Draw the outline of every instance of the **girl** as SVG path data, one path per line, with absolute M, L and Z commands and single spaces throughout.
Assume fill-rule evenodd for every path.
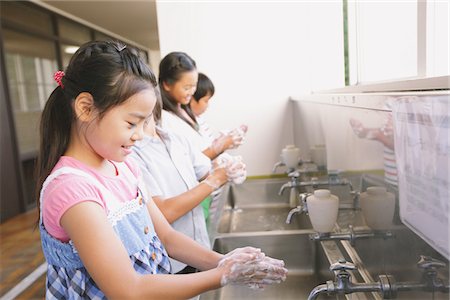
M 162 123 L 162 127 L 170 129 L 174 132 L 187 137 L 193 144 L 198 146 L 203 153 L 211 159 L 215 158 L 226 150 L 238 147 L 243 141 L 243 132 L 233 131 L 216 139 L 211 143 L 206 142 L 199 133 L 198 123 L 194 114 L 189 106 L 192 96 L 196 90 L 198 77 L 195 61 L 185 53 L 181 52 L 173 52 L 165 56 L 160 63 L 159 70 L 159 83 L 163 102 Z
M 212 82 L 209 77 L 202 73 L 198 73 L 197 87 L 192 99 L 189 103 L 189 108 L 192 112 L 198 124 L 198 131 L 202 138 L 205 144 L 211 144 L 217 138 L 224 134 L 215 132 L 212 129 L 202 116 L 206 111 L 209 105 L 210 100 L 214 94 L 215 90 L 214 84 Z M 220 195 L 221 189 L 218 189 L 209 197 L 202 202 L 202 204 L 207 221 L 214 218 L 218 205 L 218 200 Z M 247 125 L 242 125 L 232 133 L 243 136 L 247 130 Z
M 43 251 L 48 264 L 46 299 L 110 298 L 131 299 L 178 299 L 191 297 L 207 290 L 219 287 L 229 283 L 235 283 L 258 287 L 284 279 L 286 272 L 280 261 L 265 257 L 255 248 L 241 248 L 224 255 L 208 250 L 171 228 L 140 182 L 139 169 L 126 160 L 134 143 L 142 138 L 145 126 L 151 117 L 156 99 L 155 91 L 156 81 L 152 72 L 139 58 L 136 51 L 127 46 L 112 42 L 91 42 L 84 45 L 73 55 L 65 74 L 58 72 L 54 75 L 58 85 L 47 102 L 41 117 L 41 136 L 38 166 L 40 220 L 39 224 Z M 168 254 L 197 268 L 208 271 L 185 275 L 164 275 L 170 271 Z
M 160 121 L 156 117 L 161 115 L 161 103 L 157 101 L 154 114 L 156 120 L 152 120 L 146 128 L 143 140 L 135 144 L 132 156 L 138 163 L 154 201 L 173 228 L 185 234 L 204 246 L 210 248 L 209 238 L 202 209 L 200 202 L 212 192 L 227 182 L 228 178 L 225 168 L 215 168 L 212 174 L 208 174 L 211 168 L 211 160 L 196 148 L 192 148 L 186 138 L 165 130 L 154 124 Z M 196 271 L 192 267 L 177 261 L 171 260 L 172 269 L 173 273 L 188 273 Z

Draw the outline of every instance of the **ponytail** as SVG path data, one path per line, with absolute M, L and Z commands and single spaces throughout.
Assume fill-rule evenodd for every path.
M 72 123 L 74 119 L 74 114 L 71 105 L 71 100 L 66 98 L 62 87 L 58 86 L 52 93 L 47 101 L 41 116 L 40 127 L 40 141 L 39 152 L 36 171 L 37 175 L 36 196 L 38 209 L 40 204 L 40 192 L 43 183 L 66 150 L 70 140 L 70 135 Z

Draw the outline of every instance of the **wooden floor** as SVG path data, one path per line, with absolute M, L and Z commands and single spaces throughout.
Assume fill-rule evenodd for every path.
M 36 209 L 29 212 L 15 217 L 7 221 L 0 225 L 0 298 L 4 295 L 45 261 L 41 248 L 39 231 L 36 226 L 37 214 Z M 45 296 L 45 273 L 20 295 L 15 299 L 43 299 Z

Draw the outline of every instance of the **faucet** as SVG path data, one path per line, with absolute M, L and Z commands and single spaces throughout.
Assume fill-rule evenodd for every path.
M 287 175 L 290 177 L 290 181 L 282 185 L 278 193 L 279 196 L 281 196 L 286 188 L 294 189 L 300 186 L 300 183 L 298 179 L 300 176 L 300 172 L 296 171 L 292 171 L 294 172 L 291 172 Z
M 368 231 L 361 231 L 355 232 L 352 225 L 349 225 L 349 233 L 318 233 L 310 234 L 310 240 L 316 241 L 335 240 L 348 240 L 352 246 L 355 246 L 355 242 L 357 239 L 370 238 L 381 238 L 385 239 L 394 237 L 394 234 L 390 231 L 379 231 L 381 230 L 373 231 L 374 230 Z
M 335 272 L 335 281 L 330 280 L 323 284 L 317 286 L 309 293 L 308 300 L 312 300 L 317 299 L 320 294 L 348 294 L 358 292 L 381 292 L 383 299 L 392 299 L 397 297 L 397 291 L 403 291 L 420 290 L 433 292 L 437 291 L 449 293 L 449 286 L 443 284 L 443 280 L 437 277 L 437 268 L 446 267 L 445 263 L 427 256 L 421 255 L 418 263 L 418 267 L 424 270 L 421 282 L 396 282 L 394 276 L 390 275 L 378 275 L 378 282 L 358 283 L 351 282 L 351 274 L 349 271 L 358 269 L 355 265 L 342 259 L 330 266 L 330 271 Z
M 292 216 L 296 213 L 305 213 L 305 215 L 308 211 L 307 207 L 306 198 L 312 194 L 308 193 L 302 193 L 298 196 L 300 196 L 300 205 L 290 210 L 286 219 L 286 224 L 290 224 L 291 222 Z
M 307 300 L 312 300 L 317 299 L 320 294 L 347 294 L 357 292 L 372 292 L 377 291 L 383 293 L 383 298 L 388 299 L 392 298 L 390 294 L 390 275 L 380 275 L 380 282 L 362 283 L 353 283 L 351 280 L 351 275 L 350 271 L 358 269 L 353 263 L 348 262 L 344 259 L 340 259 L 338 262 L 334 263 L 330 266 L 330 271 L 335 272 L 335 281 L 330 280 L 323 284 L 316 286 L 310 293 Z

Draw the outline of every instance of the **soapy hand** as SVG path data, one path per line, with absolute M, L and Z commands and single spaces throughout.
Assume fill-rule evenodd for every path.
M 244 143 L 245 139 L 245 135 L 248 129 L 248 126 L 246 125 L 241 125 L 241 126 L 232 130 L 227 134 L 230 136 L 231 136 L 233 142 L 228 149 L 231 149 L 236 148 Z
M 226 131 L 220 132 L 220 134 L 212 143 L 211 148 L 216 154 L 220 154 L 226 150 L 236 148 L 244 143 L 245 139 L 245 134 L 248 129 L 247 125 L 241 125 L 241 126 L 228 132 Z
M 222 267 L 226 269 L 221 279 L 221 285 L 223 286 L 227 284 L 239 284 L 247 286 L 254 289 L 262 289 L 270 284 L 279 283 L 285 280 L 287 271 L 282 260 L 274 259 L 265 255 L 260 249 L 249 247 L 236 249 L 225 255 L 219 262 L 218 267 Z
M 246 165 L 242 160 L 242 156 L 232 156 L 226 153 L 223 153 L 213 162 L 219 167 L 225 168 L 228 176 L 228 181 L 232 182 L 236 184 L 240 184 L 244 182 L 246 178 Z
M 213 169 L 207 177 L 203 182 L 207 184 L 212 187 L 214 191 L 218 189 L 229 180 L 226 169 L 214 163 L 213 168 Z

